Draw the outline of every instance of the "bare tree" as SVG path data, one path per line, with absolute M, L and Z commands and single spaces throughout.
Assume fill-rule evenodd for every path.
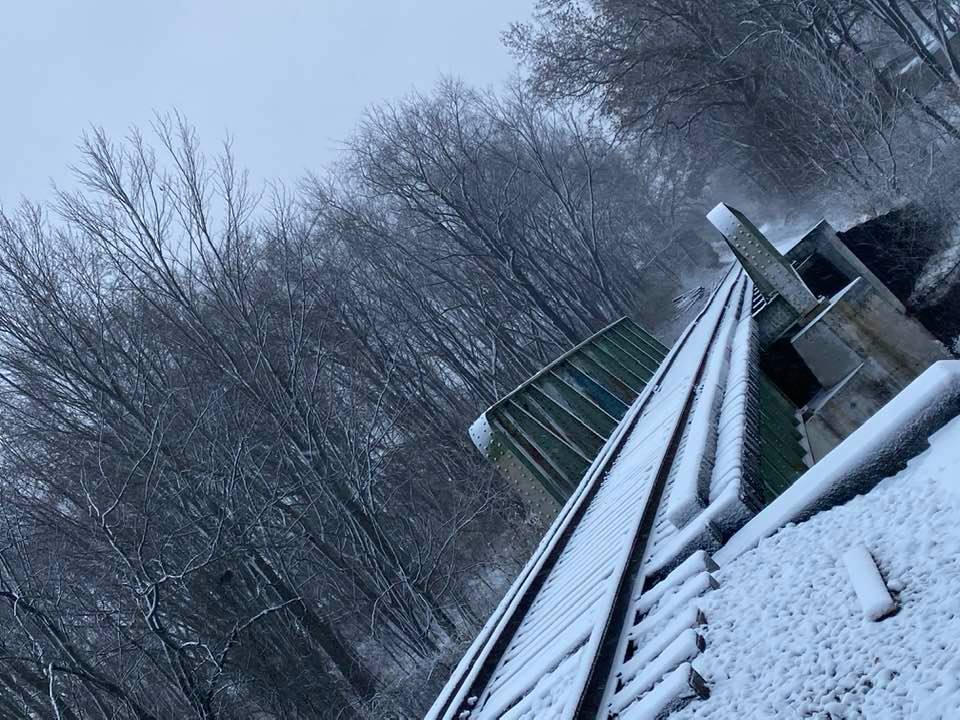
M 12 511 L 6 518 L 11 538 L 0 577 L 15 651 L 5 660 L 26 708 L 43 702 L 38 689 L 46 686 L 50 717 L 95 712 L 105 717 L 219 717 L 269 713 L 292 717 L 349 717 L 374 696 L 386 670 L 366 654 L 378 645 L 402 668 L 407 657 L 431 658 L 456 635 L 470 611 L 450 599 L 450 556 L 467 527 L 497 494 L 469 487 L 460 516 L 443 506 L 412 521 L 410 508 L 431 494 L 427 472 L 407 476 L 412 436 L 397 418 L 405 406 L 384 400 L 390 388 L 367 383 L 353 354 L 358 341 L 339 317 L 326 249 L 310 218 L 277 195 L 263 214 L 227 155 L 209 169 L 186 126 L 160 122 L 157 129 L 166 167 L 139 135 L 118 148 L 98 132 L 86 140 L 81 192 L 60 195 L 60 225 L 50 225 L 35 208 L 4 219 L 0 231 L 0 363 L 5 413 L 3 456 Z

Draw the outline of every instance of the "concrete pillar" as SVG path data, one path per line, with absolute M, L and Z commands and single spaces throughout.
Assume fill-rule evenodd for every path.
M 826 220 L 823 220 L 808 232 L 804 239 L 810 238 L 813 251 L 819 254 L 830 263 L 850 281 L 860 277 L 872 286 L 881 297 L 900 312 L 905 313 L 906 309 L 900 301 L 880 280 L 840 239 L 833 228 Z

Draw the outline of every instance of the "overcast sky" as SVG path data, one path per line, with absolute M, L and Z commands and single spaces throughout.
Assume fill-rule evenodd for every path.
M 292 181 L 330 161 L 369 103 L 401 96 L 412 88 L 429 89 L 441 73 L 455 74 L 478 86 L 499 85 L 513 73 L 513 64 L 498 35 L 512 21 L 528 17 L 533 0 L 165 0 L 150 2 L 138 0 L 36 0 L 6 3 L 0 34 L 3 110 L 0 116 L 0 204 L 9 207 L 23 195 L 35 200 L 50 198 L 50 179 L 69 186 L 68 165 L 77 161 L 77 140 L 84 129 L 97 124 L 113 135 L 124 135 L 131 125 L 147 126 L 155 110 L 179 109 L 198 128 L 203 146 L 212 152 L 229 131 L 238 160 L 257 177 Z

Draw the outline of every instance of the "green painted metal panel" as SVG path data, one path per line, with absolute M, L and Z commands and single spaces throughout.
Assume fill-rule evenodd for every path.
M 572 490 L 569 482 L 534 443 L 518 431 L 507 414 L 502 414 L 490 424 L 502 433 L 504 449 L 520 462 L 530 475 L 522 480 L 526 482 L 538 482 L 558 502 L 563 503 Z
M 635 357 L 625 350 L 612 339 L 604 337 L 596 340 L 596 348 L 613 358 L 617 362 L 628 370 L 633 378 L 635 378 L 644 386 L 650 379 L 656 370 L 656 366 L 652 368 L 647 367 L 636 359 Z
M 768 504 L 794 482 L 806 469 L 806 450 L 802 443 L 803 435 L 798 429 L 800 422 L 796 406 L 767 378 L 762 375 L 758 387 L 758 395 L 760 415 L 759 441 L 760 455 L 760 479 L 762 487 L 764 504 Z
M 605 370 L 618 378 L 631 390 L 633 399 L 640 393 L 647 383 L 647 379 L 633 371 L 630 365 L 622 361 L 606 348 L 602 346 L 600 340 L 584 350 L 584 354 Z
M 578 369 L 613 394 L 628 407 L 637 396 L 638 391 L 628 385 L 626 381 L 597 363 L 590 355 L 588 349 L 567 361 L 569 364 Z
M 585 457 L 569 444 L 553 433 L 512 399 L 501 410 L 500 417 L 510 422 L 519 432 L 519 437 L 534 447 L 549 465 L 556 470 L 571 491 L 577 484 L 592 460 Z
M 619 421 L 653 375 L 667 353 L 666 348 L 628 318 L 621 318 L 560 357 L 492 406 L 477 422 L 486 424 L 492 434 L 492 441 L 477 442 L 486 454 L 522 489 L 524 496 L 536 499 L 548 497 L 560 503 L 565 501 Z
M 605 411 L 587 396 L 568 383 L 559 375 L 553 372 L 536 380 L 533 384 L 570 411 L 603 437 L 608 437 L 618 423 L 618 419 Z
M 795 470 L 806 470 L 805 449 L 797 442 L 790 441 L 784 442 L 784 437 L 771 428 L 764 427 L 761 420 L 761 440 L 769 449 L 771 456 L 775 456 L 780 463 Z
M 649 378 L 656 370 L 663 358 L 654 359 L 633 345 L 621 335 L 617 334 L 615 328 L 608 334 L 599 340 L 607 344 L 618 353 L 629 359 L 637 374 Z
M 769 463 L 765 456 L 761 456 L 760 469 L 762 484 L 761 488 L 763 495 L 761 499 L 763 506 L 767 505 L 771 502 L 790 486 L 795 479 L 779 471 L 776 467 Z
M 639 359 L 650 367 L 656 368 L 666 355 L 666 351 L 652 346 L 642 340 L 635 335 L 630 333 L 627 327 L 621 325 L 612 328 L 608 337 L 616 341 L 636 355 Z
M 570 411 L 562 404 L 556 401 L 536 385 L 529 387 L 529 395 L 521 396 L 525 403 L 518 399 L 524 407 L 531 410 L 545 425 L 576 447 L 585 457 L 593 458 L 605 442 L 606 437 L 593 429 L 586 422 Z
M 648 348 L 652 352 L 654 356 L 659 355 L 662 357 L 666 355 L 668 351 L 667 347 L 661 343 L 635 323 L 630 321 L 621 323 L 615 325 L 616 331 L 626 335 L 635 341 L 639 346 Z
M 567 360 L 556 366 L 553 370 L 560 378 L 581 392 L 609 415 L 619 420 L 625 413 L 629 404 L 613 393 L 599 381 L 595 380 Z
M 562 479 L 555 476 L 552 470 L 546 472 L 546 466 L 536 457 L 532 457 L 525 448 L 513 442 L 511 430 L 500 421 L 495 421 L 492 426 L 494 440 L 500 447 L 500 453 L 488 457 L 506 476 L 516 484 L 525 496 L 533 495 L 539 489 L 556 502 L 563 502 L 568 493 L 567 489 L 562 485 Z

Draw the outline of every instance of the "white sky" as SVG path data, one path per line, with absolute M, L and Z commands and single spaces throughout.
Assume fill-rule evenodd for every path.
M 153 0 L 36 0 L 20 2 L 7 1 L 0 26 L 0 75 L 4 102 L 0 120 L 0 205 L 9 207 L 23 196 L 39 201 L 50 197 L 50 179 L 65 187 L 71 184 L 68 166 L 78 160 L 76 145 L 81 132 L 93 125 L 103 126 L 112 136 L 123 136 L 132 125 L 147 126 L 155 111 L 180 110 L 198 129 L 203 147 L 213 153 L 229 131 L 238 160 L 257 179 L 297 180 L 306 170 L 321 170 L 349 134 L 368 104 L 405 95 L 412 87 L 428 91 L 440 74 L 457 74 L 476 86 L 495 86 L 509 78 L 515 66 L 499 39 L 510 21 L 528 18 L 533 0 L 279 0 Z

